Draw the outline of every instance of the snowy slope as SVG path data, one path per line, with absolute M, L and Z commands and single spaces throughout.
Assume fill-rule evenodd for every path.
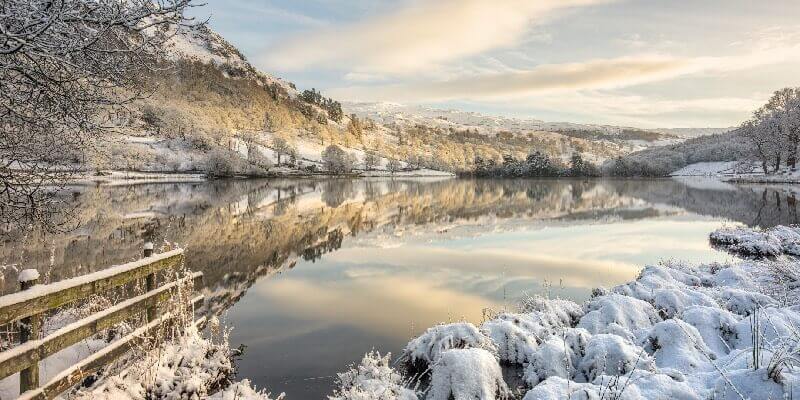
M 566 122 L 546 122 L 538 119 L 518 118 L 488 115 L 474 112 L 450 109 L 439 109 L 388 102 L 374 103 L 364 103 L 346 102 L 342 104 L 348 111 L 364 117 L 368 117 L 384 124 L 424 124 L 430 126 L 478 129 L 480 133 L 495 134 L 501 131 L 520 133 L 533 131 L 550 132 L 557 132 L 573 130 L 577 131 L 598 132 L 609 135 L 619 135 L 623 130 L 636 128 L 606 125 L 586 124 L 581 124 Z M 664 133 L 663 141 L 674 139 L 672 134 Z
M 206 26 L 202 26 L 194 29 L 182 28 L 176 34 L 172 36 L 168 44 L 171 48 L 171 52 L 176 60 L 187 60 L 196 61 L 206 64 L 214 64 L 224 68 L 228 76 L 250 78 L 258 80 L 262 85 L 275 84 L 279 85 L 289 94 L 293 96 L 297 94 L 295 87 L 289 82 L 258 70 L 251 65 L 237 48 L 227 41 L 223 37 Z

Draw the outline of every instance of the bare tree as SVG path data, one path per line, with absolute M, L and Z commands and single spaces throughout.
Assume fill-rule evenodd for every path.
M 9 224 L 47 223 L 48 212 L 41 211 L 57 198 L 56 193 L 65 179 L 75 172 L 77 164 L 95 139 L 124 122 L 126 106 L 148 94 L 141 83 L 157 69 L 166 68 L 167 41 L 181 26 L 190 26 L 193 22 L 183 14 L 192 5 L 190 0 L 3 0 L 0 4 L 0 199 L 0 223 Z
M 370 151 L 365 154 L 364 162 L 364 166 L 365 170 L 369 171 L 371 170 L 379 164 L 380 160 L 378 156 L 373 152 Z
M 281 166 L 281 156 L 288 155 L 293 150 L 291 145 L 289 144 L 287 140 L 281 137 L 275 137 L 273 140 L 273 150 L 275 151 L 277 158 L 277 164 Z
M 393 174 L 398 171 L 400 170 L 401 166 L 399 161 L 392 159 L 387 162 L 387 169 Z
M 776 153 L 778 168 L 781 161 L 781 151 L 786 151 L 786 165 L 794 170 L 796 169 L 798 154 L 798 146 L 800 146 L 800 117 L 797 116 L 800 112 L 800 88 L 785 88 L 776 91 L 766 104 L 760 109 L 755 114 L 756 119 L 763 121 L 774 120 L 773 123 L 777 123 L 777 131 L 773 133 L 781 138 L 782 145 L 782 149 Z

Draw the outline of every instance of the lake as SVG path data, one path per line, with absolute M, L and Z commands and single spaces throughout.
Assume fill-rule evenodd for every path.
M 408 340 L 436 323 L 464 320 L 479 324 L 487 311 L 512 308 L 523 297 L 540 295 L 584 301 L 595 286 L 609 287 L 633 279 L 644 265 L 671 260 L 705 262 L 730 260 L 730 256 L 710 248 L 707 234 L 726 223 L 765 227 L 798 222 L 796 194 L 781 186 L 737 186 L 710 180 L 579 180 L 333 179 L 329 180 L 244 180 L 71 188 L 69 201 L 75 208 L 75 229 L 61 235 L 17 234 L 0 248 L 3 293 L 16 292 L 16 273 L 19 268 L 38 268 L 51 283 L 139 258 L 144 241 L 185 245 L 189 269 L 204 271 L 206 303 L 202 312 L 217 315 L 232 329 L 231 344 L 247 346 L 239 365 L 239 376 L 276 393 L 285 391 L 292 398 L 321 398 L 330 393 L 337 373 L 373 349 L 398 355 Z

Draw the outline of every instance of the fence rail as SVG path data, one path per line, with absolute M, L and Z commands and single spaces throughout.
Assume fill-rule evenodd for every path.
M 124 354 L 143 339 L 151 331 L 176 317 L 170 314 L 158 315 L 158 305 L 173 297 L 187 279 L 196 282 L 202 279 L 202 273 L 198 272 L 159 287 L 156 278 L 159 271 L 174 269 L 182 265 L 184 261 L 183 249 L 152 255 L 152 245 L 146 244 L 143 259 L 113 267 L 95 273 L 47 285 L 36 285 L 37 279 L 21 282 L 21 291 L 0 298 L 0 326 L 19 321 L 20 331 L 20 345 L 0 353 L 0 379 L 20 372 L 20 399 L 51 399 Z M 138 314 L 145 314 L 148 318 L 146 324 L 64 371 L 40 387 L 39 382 L 39 362 L 56 353 Z M 146 292 L 67 325 L 44 337 L 40 337 L 43 314 L 49 311 L 129 283 L 144 280 Z M 202 302 L 203 296 L 198 296 L 191 299 L 192 306 Z

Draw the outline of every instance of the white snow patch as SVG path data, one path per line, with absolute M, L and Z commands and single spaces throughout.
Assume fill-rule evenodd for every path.
M 18 276 L 18 282 L 23 283 L 29 282 L 31 281 L 38 280 L 40 277 L 40 273 L 35 269 L 25 269 L 20 272 Z
M 498 362 L 493 354 L 485 350 L 477 348 L 447 350 L 442 354 L 440 359 L 433 367 L 430 389 L 426 400 L 475 399 L 489 400 L 498 399 L 504 399 L 508 397 L 509 391 L 502 375 L 502 371 Z

